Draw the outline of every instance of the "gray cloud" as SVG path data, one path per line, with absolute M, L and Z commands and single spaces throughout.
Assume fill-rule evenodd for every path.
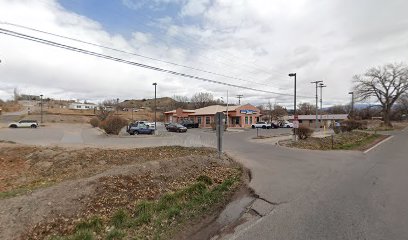
M 121 1 L 136 10 L 148 4 L 180 4 L 180 13 L 176 16 L 165 16 L 150 23 L 150 27 L 157 31 L 145 32 L 134 32 L 131 39 L 126 39 L 122 36 L 109 34 L 100 24 L 86 17 L 62 9 L 55 1 L 0 1 L 0 20 L 14 22 L 77 38 L 190 66 L 265 84 L 260 85 L 187 69 L 142 58 L 118 53 L 65 40 L 51 38 L 64 43 L 160 67 L 221 81 L 267 90 L 293 94 L 293 80 L 286 75 L 290 72 L 298 72 L 298 95 L 314 97 L 314 88 L 310 81 L 323 80 L 328 86 L 323 93 L 328 103 L 345 103 L 349 101 L 348 92 L 352 86 L 351 77 L 355 74 L 364 72 L 367 68 L 389 62 L 407 61 L 408 33 L 408 21 L 405 11 L 408 7 L 408 2 L 396 0 L 386 1 L 353 1 L 349 0 L 323 1 L 301 0 L 297 1 L 227 0 L 194 5 L 185 1 L 158 0 L 154 1 Z M 185 95 L 190 96 L 197 91 L 210 91 L 218 98 L 226 95 L 227 89 L 231 95 L 244 94 L 247 100 L 256 103 L 265 103 L 269 100 L 289 106 L 293 105 L 292 98 L 231 88 L 151 71 L 52 48 L 8 37 L 0 36 L 0 58 L 5 60 L 0 65 L 0 99 L 11 96 L 13 86 L 25 91 L 40 91 L 56 98 L 104 99 L 120 97 L 126 99 L 152 96 L 152 82 L 159 82 L 160 96 Z M 183 20 L 183 16 L 195 16 L 195 21 L 174 21 L 174 17 Z M 299 98 L 299 101 L 313 101 L 313 99 Z

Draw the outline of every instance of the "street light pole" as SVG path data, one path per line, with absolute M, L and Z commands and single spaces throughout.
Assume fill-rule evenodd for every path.
M 155 111 L 154 117 L 155 125 L 155 134 L 157 129 L 156 123 L 157 125 L 157 118 L 156 114 L 157 112 L 156 97 L 156 91 L 157 83 L 153 83 L 152 85 L 154 85 L 155 91 L 154 107 Z
M 297 115 L 296 112 L 296 103 L 297 105 L 296 100 L 296 80 L 297 74 L 295 73 L 291 73 L 287 76 L 292 77 L 294 77 L 294 120 Z M 294 140 L 296 141 L 296 128 L 293 129 Z
M 41 116 L 41 121 L 39 122 L 43 123 L 43 96 L 41 93 L 40 98 L 40 110 L 41 108 L 40 112 Z
M 316 88 L 316 129 L 317 131 L 319 127 L 318 120 L 318 83 L 324 82 L 322 81 L 315 81 L 310 83 L 315 84 Z
M 322 123 L 322 90 L 324 87 L 328 87 L 322 83 L 319 84 L 320 92 L 320 127 Z
M 351 93 L 351 105 L 350 118 L 353 119 L 354 115 L 354 92 L 349 92 L 350 95 Z

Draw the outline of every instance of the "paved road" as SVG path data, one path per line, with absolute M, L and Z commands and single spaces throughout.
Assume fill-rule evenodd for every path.
M 252 180 L 250 185 L 260 197 L 272 203 L 273 211 L 247 227 L 228 236 L 233 239 L 408 239 L 408 209 L 405 205 L 408 201 L 408 173 L 408 131 L 396 133 L 393 138 L 366 154 L 355 151 L 316 151 L 296 150 L 279 147 L 269 143 L 254 142 L 251 138 L 256 135 L 256 130 L 225 133 L 225 150 L 252 171 Z M 189 130 L 187 134 L 170 134 L 162 137 L 148 136 L 108 137 L 88 125 L 72 124 L 56 124 L 36 129 L 0 129 L 0 140 L 13 140 L 21 143 L 52 145 L 56 144 L 88 146 L 119 147 L 136 147 L 166 145 L 207 146 L 215 146 L 214 132 L 195 129 Z M 287 129 L 275 129 L 268 132 L 278 134 L 287 132 Z
M 255 176 L 251 184 L 257 192 L 270 201 L 277 203 L 273 211 L 242 231 L 228 237 L 232 239 L 368 239 L 408 239 L 408 185 L 408 131 L 396 133 L 393 138 L 366 154 L 355 152 L 324 152 L 290 151 L 286 149 L 256 145 L 248 145 L 237 152 L 252 169 Z

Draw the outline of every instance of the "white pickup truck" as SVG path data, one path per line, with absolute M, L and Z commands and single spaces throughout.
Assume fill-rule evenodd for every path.
M 37 128 L 39 125 L 37 121 L 33 120 L 21 120 L 17 122 L 13 122 L 9 124 L 9 127 L 12 128 Z
M 258 122 L 256 123 L 251 125 L 251 126 L 253 129 L 257 128 L 270 129 L 272 125 L 271 123 L 263 122 Z

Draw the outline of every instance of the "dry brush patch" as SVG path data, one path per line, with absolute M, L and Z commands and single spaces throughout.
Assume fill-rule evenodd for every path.
M 306 149 L 315 150 L 365 150 L 376 143 L 389 136 L 368 133 L 359 131 L 353 131 L 351 132 L 345 132 L 333 135 L 333 140 L 331 136 L 321 138 L 317 138 L 313 137 L 295 142 L 289 140 L 280 142 L 283 145 L 290 147 Z
M 213 149 L 173 147 L 121 150 L 83 149 L 68 149 L 56 147 L 47 147 L 11 146 L 7 145 L 0 149 L 8 160 L 2 162 L 4 167 L 11 161 L 8 171 L 8 185 L 2 187 L 13 190 L 39 180 L 53 181 L 54 185 L 36 190 L 31 194 L 1 200 L 0 209 L 4 214 L 0 218 L 0 223 L 9 229 L 5 236 L 17 236 L 22 239 L 43 239 L 53 235 L 62 236 L 56 239 L 81 239 L 90 234 L 97 239 L 124 236 L 142 236 L 146 238 L 174 236 L 176 230 L 184 228 L 188 222 L 213 212 L 227 200 L 229 195 L 241 181 L 242 169 L 226 156 L 221 160 L 216 159 L 216 153 Z M 179 198 L 178 205 L 163 209 L 158 205 L 162 198 L 172 194 L 181 195 L 198 184 L 206 182 L 206 186 L 194 199 L 186 200 L 189 195 Z M 146 223 L 134 223 L 140 217 L 136 211 L 144 202 L 156 206 L 152 211 L 150 221 Z M 121 212 L 128 216 L 126 225 L 120 226 L 113 223 Z M 33 175 L 30 179 L 17 180 L 16 175 L 24 176 Z M 10 158 L 14 151 L 14 158 Z M 92 228 L 97 227 L 98 231 Z
M 91 176 L 104 171 L 114 166 L 135 163 L 139 163 L 159 159 L 170 159 L 192 155 L 199 156 L 206 155 L 213 150 L 201 148 L 166 147 L 126 149 L 109 149 L 87 148 L 78 149 L 72 148 L 50 147 L 22 146 L 20 145 L 4 145 L 0 150 L 0 171 L 1 175 L 0 189 L 0 193 L 16 189 L 23 188 L 37 187 L 42 185 Z

